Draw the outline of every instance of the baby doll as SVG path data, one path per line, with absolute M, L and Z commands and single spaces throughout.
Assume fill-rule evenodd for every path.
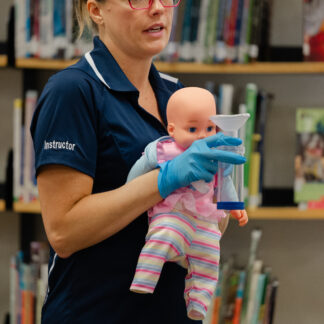
M 215 190 L 217 186 L 217 174 L 212 182 L 208 183 L 201 181 L 192 184 L 188 187 L 178 189 L 148 211 L 149 221 L 149 227 L 145 245 L 140 254 L 134 278 L 129 290 L 140 293 L 153 293 L 163 266 L 166 261 L 176 262 L 189 270 L 185 280 L 185 290 L 184 294 L 187 307 L 188 317 L 196 320 L 204 319 L 218 280 L 218 270 L 220 250 L 219 245 L 221 234 L 217 223 L 227 215 L 222 210 L 218 210 L 214 202 Z M 167 106 L 168 132 L 170 136 L 163 137 L 151 143 L 146 147 L 143 155 L 132 168 L 128 177 L 128 181 L 154 168 L 160 163 L 170 160 L 187 149 L 194 141 L 216 134 L 216 127 L 209 118 L 217 113 L 213 95 L 203 88 L 191 87 L 178 90 L 170 98 Z M 245 210 L 229 211 L 239 222 L 241 226 L 246 225 L 248 218 Z M 229 196 L 236 195 L 233 185 L 233 189 Z

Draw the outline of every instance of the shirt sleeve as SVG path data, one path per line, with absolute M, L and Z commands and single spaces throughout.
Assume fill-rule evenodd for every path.
M 52 77 L 48 82 L 43 91 L 36 108 L 30 128 L 34 144 L 35 154 L 35 163 L 36 175 L 42 165 L 57 164 L 68 166 L 78 170 L 92 177 L 96 176 L 95 175 L 97 150 L 97 134 L 96 130 L 97 120 L 96 116 L 97 112 L 90 82 L 81 73 L 74 70 L 65 70 Z

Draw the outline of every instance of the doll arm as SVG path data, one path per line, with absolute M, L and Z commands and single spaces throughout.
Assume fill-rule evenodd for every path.
M 231 210 L 230 213 L 232 216 L 233 217 L 238 220 L 239 224 L 239 226 L 245 226 L 247 224 L 248 220 L 248 216 L 246 210 Z
M 127 181 L 128 182 L 139 176 L 144 174 L 156 168 L 157 168 L 157 143 L 160 139 L 157 139 L 146 146 L 143 154 L 135 163 L 128 174 Z
M 222 191 L 224 199 L 224 200 L 233 201 L 238 201 L 238 197 L 232 180 L 230 176 L 229 175 L 224 178 Z M 243 226 L 247 224 L 248 220 L 248 216 L 246 210 L 230 210 L 230 215 L 239 221 L 239 226 Z

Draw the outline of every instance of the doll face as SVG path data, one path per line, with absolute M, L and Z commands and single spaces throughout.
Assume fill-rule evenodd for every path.
M 194 141 L 200 139 L 216 134 L 216 126 L 209 118 L 216 113 L 215 101 L 213 95 L 205 89 L 197 88 L 185 88 L 178 91 L 182 91 L 184 92 L 177 97 L 173 98 L 174 94 L 170 99 L 167 110 L 168 116 L 168 129 L 169 135 L 173 137 L 178 145 L 185 149 L 189 147 Z M 185 96 L 181 95 L 185 93 Z

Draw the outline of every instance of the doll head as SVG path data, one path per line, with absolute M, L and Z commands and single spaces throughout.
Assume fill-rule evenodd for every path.
M 170 98 L 167 105 L 167 113 L 168 127 L 167 127 L 169 135 L 173 137 L 178 145 L 185 149 L 191 145 L 193 141 L 213 135 L 216 133 L 216 126 L 209 118 L 211 116 L 216 114 L 216 106 L 214 97 L 208 90 L 197 87 L 186 87 L 188 88 L 183 88 L 175 92 Z

